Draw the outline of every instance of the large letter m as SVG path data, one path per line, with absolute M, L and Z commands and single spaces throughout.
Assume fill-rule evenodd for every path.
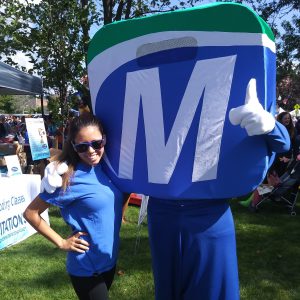
M 142 104 L 145 133 L 147 166 L 148 166 L 148 179 L 149 183 L 168 184 L 177 164 L 183 146 L 195 115 L 196 110 L 202 96 L 203 100 L 197 135 L 195 133 L 196 144 L 194 157 L 190 157 L 193 161 L 193 168 L 191 176 L 192 182 L 216 179 L 224 124 L 231 88 L 236 56 L 224 57 L 197 61 L 195 65 L 187 85 L 167 141 L 165 141 L 165 133 L 160 81 L 158 68 L 146 69 L 127 73 L 123 117 L 121 144 L 118 178 L 133 179 L 133 174 L 139 111 Z M 172 105 L 172 99 L 168 102 Z

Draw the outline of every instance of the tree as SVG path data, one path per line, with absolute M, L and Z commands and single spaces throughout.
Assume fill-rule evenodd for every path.
M 173 1 L 167 0 L 159 0 L 161 1 L 153 0 L 126 0 L 101 0 L 101 11 L 103 15 L 103 23 L 107 24 L 124 19 L 129 19 L 146 15 L 151 14 L 164 12 L 176 10 L 182 8 L 193 6 L 204 1 L 202 0 Z
M 234 2 L 248 5 L 262 17 L 271 27 L 275 35 L 277 47 L 277 79 L 279 95 L 283 98 L 287 90 L 283 90 L 286 81 L 291 82 L 292 87 L 289 87 L 289 97 L 300 100 L 300 89 L 299 85 L 300 79 L 300 0 L 236 0 L 218 0 L 214 2 Z M 119 0 L 115 1 L 111 0 L 102 0 L 103 14 L 103 18 L 104 24 L 110 23 L 117 20 L 128 19 L 154 13 L 166 11 L 170 11 L 190 6 L 194 6 L 200 4 L 205 1 L 178 1 L 174 5 L 175 1 L 147 1 Z
M 34 66 L 29 72 L 36 71 L 37 74 L 43 77 L 43 83 L 45 88 L 52 89 L 55 93 L 59 95 L 60 103 L 63 110 L 67 107 L 66 102 L 67 96 L 73 87 L 86 72 L 85 60 L 88 40 L 87 34 L 91 24 L 95 22 L 96 15 L 95 4 L 91 1 L 73 1 L 63 0 L 57 1 L 50 0 L 46 1 L 42 1 L 37 4 L 27 1 L 25 6 L 17 1 L 6 1 L 6 5 L 3 12 L 1 12 L 1 28 L 3 28 L 1 35 L 7 43 L 3 44 L 0 53 L 3 55 L 15 54 L 17 49 L 25 52 Z M 67 111 L 63 111 L 63 115 L 67 115 Z M 13 63 L 8 57 L 8 63 Z
M 293 103 L 298 101 L 300 104 L 300 89 L 299 85 L 300 79 L 300 0 L 279 0 L 275 1 L 271 0 L 245 0 L 243 1 L 230 1 L 247 4 L 253 8 L 270 26 L 275 34 L 277 49 L 277 87 L 278 95 L 281 100 L 279 104 L 287 109 L 293 109 Z M 284 104 L 282 101 L 288 99 L 292 100 Z
M 158 1 L 106 0 L 100 2 L 95 0 L 56 0 L 38 1 L 26 0 L 21 2 L 5 0 L 4 9 L 0 10 L 0 36 L 5 42 L 0 48 L 0 59 L 6 58 L 6 62 L 12 65 L 14 64 L 10 56 L 19 51 L 25 52 L 34 66 L 29 72 L 34 71 L 43 77 L 44 87 L 53 89 L 59 96 L 64 115 L 68 113 L 65 111 L 67 94 L 75 87 L 82 90 L 86 93 L 86 89 L 79 84 L 79 79 L 86 74 L 87 61 L 86 57 L 89 39 L 89 31 L 92 25 L 102 23 L 106 24 L 123 18 L 127 19 L 151 13 L 173 10 L 184 4 L 170 6 L 172 2 L 164 0 Z M 188 0 L 186 4 L 192 4 L 199 1 Z
M 4 113 L 9 114 L 15 113 L 15 107 L 14 96 L 10 95 L 0 95 L 0 113 Z
M 105 24 L 124 19 L 128 19 L 161 12 L 170 11 L 203 3 L 203 0 L 172 1 L 168 0 L 53 0 L 38 1 L 28 0 L 18 1 L 2 0 L 5 4 L 0 11 L 0 39 L 6 41 L 0 44 L 0 59 L 6 59 L 6 63 L 13 64 L 12 60 L 9 55 L 15 54 L 17 50 L 25 52 L 34 66 L 29 72 L 34 71 L 44 78 L 44 87 L 55 91 L 59 96 L 61 106 L 63 110 L 63 114 L 67 114 L 66 107 L 67 95 L 75 89 L 89 92 L 79 84 L 81 78 L 86 74 L 86 57 L 89 39 L 89 31 L 93 24 Z M 299 8 L 300 4 L 299 0 L 280 0 L 276 1 L 270 0 L 238 0 L 230 2 L 237 2 L 249 5 L 269 23 L 275 34 L 278 46 L 278 82 L 293 71 L 293 77 L 299 78 Z M 283 22 L 285 14 L 291 16 Z M 279 28 L 282 22 L 283 33 Z

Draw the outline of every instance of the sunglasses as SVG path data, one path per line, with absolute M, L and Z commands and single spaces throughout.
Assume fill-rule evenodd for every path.
M 105 146 L 106 142 L 106 140 L 105 135 L 103 138 L 99 140 L 95 140 L 90 142 L 84 142 L 77 144 L 73 144 L 75 143 L 71 142 L 74 150 L 79 153 L 83 153 L 86 152 L 91 146 L 94 150 L 98 150 Z

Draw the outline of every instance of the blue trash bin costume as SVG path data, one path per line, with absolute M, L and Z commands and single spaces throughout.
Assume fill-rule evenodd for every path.
M 142 193 L 150 196 L 148 211 L 148 222 L 156 300 L 212 300 L 219 299 L 232 300 L 239 299 L 239 289 L 234 224 L 228 203 L 228 199 L 246 194 L 255 189 L 263 180 L 276 152 L 286 151 L 289 147 L 289 139 L 285 128 L 274 120 L 272 114 L 275 110 L 275 87 L 276 61 L 274 37 L 268 25 L 250 9 L 242 5 L 230 3 L 215 3 L 195 8 L 109 24 L 99 30 L 90 43 L 88 54 L 88 76 L 94 112 L 105 125 L 107 136 L 106 154 L 103 169 L 121 191 Z

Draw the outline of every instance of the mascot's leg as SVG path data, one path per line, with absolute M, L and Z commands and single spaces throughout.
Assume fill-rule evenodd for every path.
M 152 264 L 155 288 L 155 300 L 179 300 L 180 290 L 180 281 L 181 277 L 180 268 L 181 245 L 180 240 L 180 227 L 176 220 L 178 218 L 177 205 L 172 201 L 149 198 L 148 207 L 148 224 L 149 236 L 152 260 Z
M 151 248 L 156 300 L 197 300 L 201 299 L 210 300 L 220 299 L 225 300 L 239 300 L 239 288 L 234 224 L 231 212 L 227 201 L 221 200 L 216 201 L 198 200 L 189 201 L 150 199 L 148 206 L 148 220 L 150 244 Z

